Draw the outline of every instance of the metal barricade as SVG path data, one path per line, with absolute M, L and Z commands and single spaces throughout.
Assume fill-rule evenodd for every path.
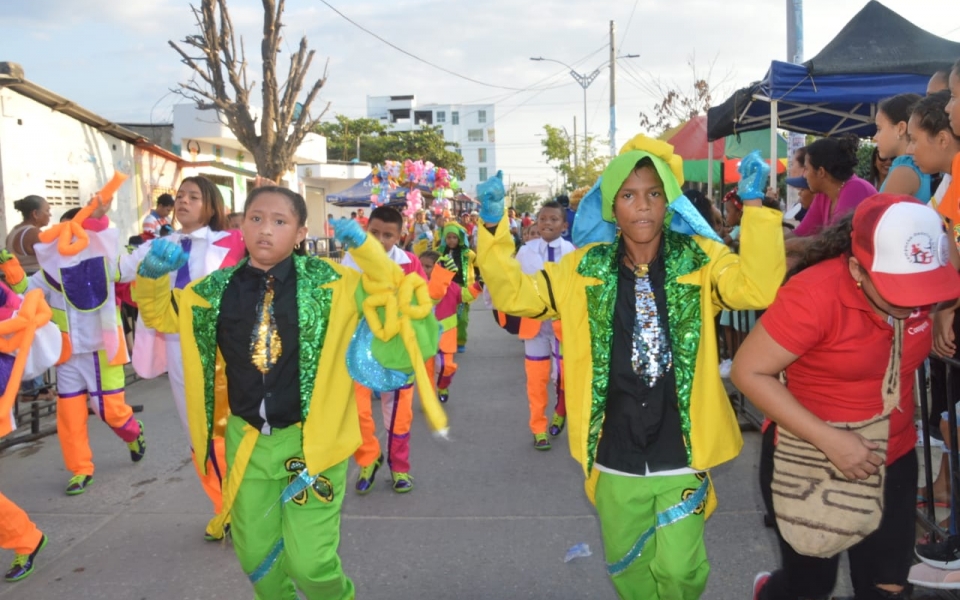
M 918 370 L 915 377 L 915 396 L 919 404 L 921 424 L 920 432 L 923 448 L 924 480 L 927 492 L 926 505 L 917 509 L 917 520 L 919 525 L 932 533 L 934 538 L 942 537 L 957 531 L 957 509 L 960 504 L 960 471 L 958 459 L 957 420 L 956 404 L 960 399 L 950 392 L 954 387 L 954 382 L 960 373 L 960 361 L 931 354 L 929 358 L 929 369 L 926 362 Z M 947 449 L 942 460 L 950 460 L 950 487 L 951 491 L 949 528 L 941 527 L 936 517 L 933 486 L 935 477 L 933 472 L 930 427 L 931 405 L 934 393 L 942 394 L 946 401 L 946 411 L 949 430 Z M 934 369 L 941 369 L 943 379 L 931 377 Z M 942 386 L 943 389 L 934 390 L 933 385 Z
M 764 311 L 729 311 L 724 314 L 729 315 L 729 323 L 719 323 L 717 330 L 719 344 L 726 348 L 727 353 L 732 360 L 741 345 Z M 742 427 L 760 430 L 764 417 L 749 401 L 745 395 L 728 380 L 723 380 L 731 402 L 740 422 Z

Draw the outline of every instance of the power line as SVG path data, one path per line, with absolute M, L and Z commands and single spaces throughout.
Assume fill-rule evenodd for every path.
M 617 52 L 618 56 L 621 52 L 631 25 L 639 0 L 635 0 L 631 13 L 624 31 L 621 36 L 621 42 Z
M 431 62 L 416 55 L 402 48 L 364 27 L 347 16 L 335 7 L 325 0 L 319 0 L 325 5 L 342 18 L 364 32 L 370 35 L 383 43 L 400 52 L 420 62 L 461 79 L 483 86 L 501 89 L 517 91 L 526 91 L 531 88 L 518 88 L 488 83 L 464 75 Z

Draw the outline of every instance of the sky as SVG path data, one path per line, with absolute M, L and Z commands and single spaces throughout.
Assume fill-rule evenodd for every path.
M 315 53 L 310 81 L 321 76 L 326 62 L 328 80 L 312 110 L 314 114 L 329 103 L 326 119 L 338 114 L 366 116 L 366 96 L 415 94 L 419 104 L 489 102 L 496 103 L 497 164 L 509 182 L 539 185 L 556 183 L 556 174 L 540 152 L 544 124 L 572 129 L 574 115 L 583 134 L 584 93 L 561 64 L 528 60 L 540 56 L 569 64 L 589 73 L 609 60 L 609 21 L 616 21 L 618 55 L 639 54 L 638 58 L 618 60 L 616 87 L 618 145 L 640 132 L 638 115 L 656 103 L 656 83 L 689 91 L 693 80 L 691 65 L 714 86 L 714 103 L 720 103 L 736 89 L 762 78 L 772 60 L 786 60 L 786 0 L 524 0 L 487 0 L 478 3 L 461 0 L 327 0 L 344 16 L 409 53 L 448 71 L 440 70 L 391 47 L 352 24 L 320 0 L 286 0 L 284 51 L 279 60 L 283 68 L 304 34 Z M 170 123 L 173 105 L 188 101 L 171 91 L 191 75 L 167 42 L 195 33 L 195 19 L 186 0 L 33 0 L 6 4 L 0 14 L 0 61 L 20 62 L 27 78 L 115 122 Z M 866 0 L 805 0 L 804 5 L 804 59 L 812 58 L 864 5 Z M 960 42 L 960 14 L 950 0 L 882 0 L 885 5 L 927 31 Z M 256 0 L 230 0 L 228 5 L 235 29 L 243 35 L 252 79 L 259 80 L 259 34 L 262 24 L 262 4 Z M 608 139 L 610 80 L 606 66 L 587 91 L 587 132 L 592 136 Z

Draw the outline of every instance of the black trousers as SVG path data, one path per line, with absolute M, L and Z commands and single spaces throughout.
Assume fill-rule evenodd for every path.
M 847 550 L 851 569 L 851 576 L 856 600 L 866 600 L 894 598 L 909 596 L 892 595 L 877 588 L 877 584 L 889 584 L 907 587 L 907 577 L 912 563 L 915 533 L 915 498 L 918 469 L 916 453 L 912 450 L 886 467 L 884 486 L 884 510 L 879 528 L 861 541 Z M 840 556 L 817 558 L 799 554 L 787 543 L 776 529 L 781 555 L 781 568 L 774 572 L 760 595 L 760 600 L 812 600 L 828 597 L 836 582 Z M 771 485 L 773 474 L 774 435 L 777 428 L 771 425 L 764 434 L 759 467 L 761 493 L 769 514 L 774 515 Z

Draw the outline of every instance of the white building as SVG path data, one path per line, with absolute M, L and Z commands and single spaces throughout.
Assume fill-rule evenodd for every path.
M 475 196 L 477 184 L 496 174 L 495 104 L 432 104 L 418 105 L 414 95 L 394 96 L 367 96 L 367 117 L 377 119 L 395 131 L 409 131 L 424 125 L 437 125 L 442 127 L 444 138 L 447 142 L 459 144 L 459 151 L 463 157 L 467 175 L 461 182 L 462 187 L 470 196 Z M 417 157 L 397 157 L 398 160 Z
M 174 149 L 185 161 L 184 176 L 200 174 L 212 180 L 219 186 L 229 212 L 241 212 L 247 192 L 253 185 L 256 174 L 256 167 L 252 155 L 243 147 L 218 113 L 212 110 L 202 111 L 193 104 L 174 105 L 173 134 Z M 317 134 L 307 133 L 294 158 L 295 167 L 282 178 L 281 184 L 302 194 L 307 202 L 309 236 L 325 237 L 325 215 L 345 216 L 345 210 L 327 205 L 326 196 L 343 190 L 364 179 L 372 170 L 368 163 L 327 162 L 326 138 Z
M 114 197 L 109 218 L 120 230 L 122 241 L 140 232 L 140 222 L 151 208 L 158 194 L 174 190 L 181 176 L 179 156 L 152 143 L 142 135 L 111 122 L 59 95 L 25 79 L 23 68 L 16 63 L 2 62 L 0 66 L 0 233 L 5 237 L 7 232 L 22 221 L 22 217 L 13 207 L 15 201 L 28 195 L 44 196 L 51 206 L 53 223 L 68 209 L 85 204 L 118 170 L 129 176 Z

